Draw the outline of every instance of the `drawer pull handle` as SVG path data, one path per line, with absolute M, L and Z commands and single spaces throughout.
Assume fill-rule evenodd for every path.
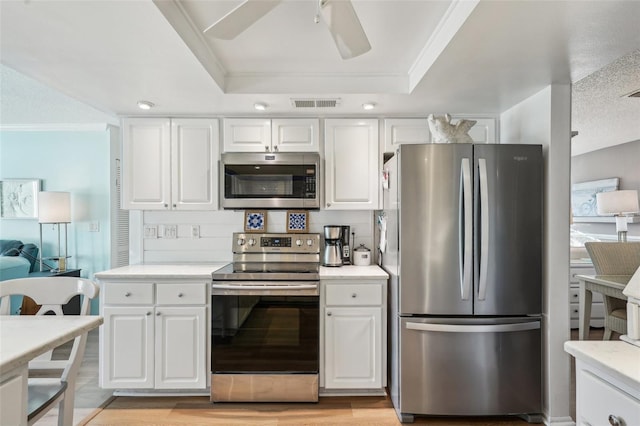
M 356 298 L 357 296 L 356 292 L 355 294 L 354 292 L 351 296 L 352 298 Z
M 609 424 L 613 426 L 622 426 L 623 424 L 623 422 L 616 416 L 611 414 L 608 417 Z
M 177 297 L 178 296 L 180 298 L 184 297 L 183 296 L 183 293 L 178 293 Z
M 131 293 L 130 292 L 126 292 L 125 295 L 125 297 L 130 297 L 131 295 Z

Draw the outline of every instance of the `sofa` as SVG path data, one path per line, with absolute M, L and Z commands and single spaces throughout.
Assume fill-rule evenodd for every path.
M 37 246 L 33 244 L 25 244 L 21 241 L 17 240 L 0 240 L 0 286 L 2 281 L 12 279 L 28 277 L 30 272 L 33 272 L 39 269 L 39 263 L 38 258 L 39 250 Z M 11 296 L 11 313 L 18 313 L 22 302 L 22 296 Z

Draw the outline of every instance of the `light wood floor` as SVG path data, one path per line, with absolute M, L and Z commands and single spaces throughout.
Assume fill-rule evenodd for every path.
M 74 415 L 74 424 L 79 425 L 210 425 L 387 425 L 400 425 L 389 399 L 384 397 L 323 397 L 318 404 L 290 404 L 244 403 L 210 404 L 208 397 L 112 397 L 110 392 L 98 388 L 98 336 L 95 330 L 90 334 L 84 361 L 79 374 Z M 426 424 L 436 426 L 520 426 L 529 424 L 518 418 L 436 418 L 416 417 L 416 424 Z M 52 426 L 56 424 L 57 412 L 53 410 L 35 426 Z M 575 384 L 573 362 L 572 358 L 571 379 L 571 414 L 575 419 Z M 602 340 L 603 330 L 591 328 L 590 340 Z M 577 330 L 572 330 L 570 339 L 577 340 Z

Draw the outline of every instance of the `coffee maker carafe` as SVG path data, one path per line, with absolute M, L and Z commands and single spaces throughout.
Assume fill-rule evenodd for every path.
M 323 266 L 341 266 L 343 263 L 343 257 L 342 234 L 343 229 L 342 226 L 334 225 L 328 225 L 324 227 L 324 233 L 325 243 L 323 255 Z

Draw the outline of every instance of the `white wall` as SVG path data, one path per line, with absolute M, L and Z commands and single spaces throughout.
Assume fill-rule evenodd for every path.
M 570 339 L 569 306 L 569 223 L 570 201 L 570 138 L 571 92 L 569 85 L 552 85 L 503 113 L 500 118 L 502 143 L 542 144 L 545 163 L 544 236 L 543 313 L 543 333 L 545 392 L 544 408 L 547 424 L 573 424 L 570 417 L 570 359 L 563 349 L 563 342 Z
M 232 232 L 243 232 L 244 211 L 223 210 L 206 212 L 194 211 L 156 211 L 132 212 L 131 235 L 132 240 L 130 256 L 130 263 L 187 262 L 228 262 L 232 260 Z M 326 211 L 310 211 L 309 232 L 322 233 L 324 225 L 351 225 L 351 232 L 355 232 L 355 247 L 362 243 L 373 251 L 373 211 Z M 158 238 L 143 238 L 143 225 L 161 226 L 178 224 L 178 234 L 176 239 Z M 286 232 L 284 211 L 267 211 L 267 232 Z M 191 225 L 199 226 L 200 238 L 191 238 Z

